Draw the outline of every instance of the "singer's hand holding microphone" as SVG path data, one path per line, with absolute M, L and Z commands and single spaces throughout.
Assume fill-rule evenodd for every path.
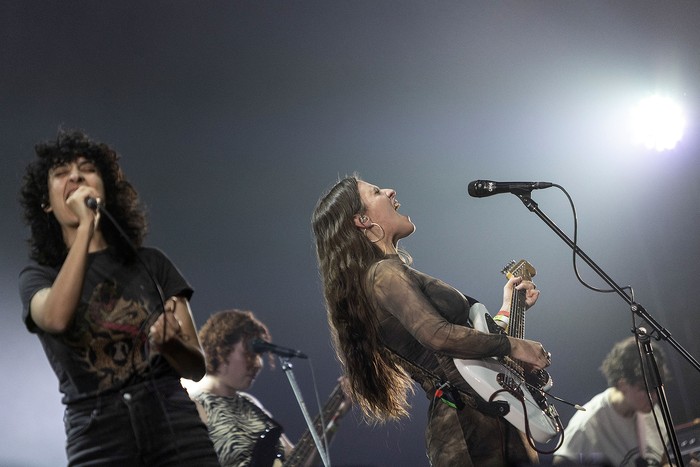
M 81 185 L 72 193 L 68 197 L 65 202 L 69 210 L 77 217 L 80 224 L 91 222 L 95 228 L 99 223 L 100 212 L 99 207 L 103 205 L 98 192 L 93 188 L 86 185 Z
M 85 206 L 92 212 L 94 217 L 93 226 L 95 229 L 98 227 L 101 215 L 101 211 L 100 209 L 102 206 L 102 202 L 100 197 L 95 197 L 89 196 L 84 199 Z

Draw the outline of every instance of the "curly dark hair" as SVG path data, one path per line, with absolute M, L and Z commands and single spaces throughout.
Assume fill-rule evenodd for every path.
M 67 254 L 67 248 L 64 242 L 60 226 L 53 213 L 45 213 L 44 208 L 48 203 L 48 176 L 51 169 L 61 164 L 73 161 L 81 156 L 94 163 L 102 179 L 105 190 L 105 204 L 109 213 L 126 234 L 132 244 L 138 248 L 142 245 L 147 231 L 147 224 L 144 210 L 139 201 L 137 192 L 126 179 L 118 163 L 119 156 L 116 151 L 105 144 L 91 140 L 82 130 L 66 130 L 60 129 L 55 140 L 40 143 L 35 146 L 37 159 L 28 164 L 20 193 L 20 202 L 24 211 L 24 221 L 31 229 L 31 236 L 28 242 L 30 247 L 30 257 L 40 264 L 55 267 L 61 265 Z M 108 219 L 101 219 L 100 228 L 114 256 L 126 262 L 134 260 L 134 253 L 131 246 Z
M 257 338 L 270 342 L 271 336 L 266 325 L 255 317 L 252 311 L 235 309 L 231 309 L 217 312 L 211 315 L 200 329 L 199 334 L 200 341 L 206 357 L 206 371 L 210 374 L 215 374 L 221 365 L 225 363 L 234 346 L 242 340 L 249 342 Z M 270 365 L 274 367 L 274 361 L 270 355 L 268 359 Z M 254 353 L 249 348 L 249 356 L 254 357 Z
M 603 361 L 600 370 L 606 378 L 609 387 L 615 387 L 621 379 L 625 379 L 630 385 L 635 385 L 644 382 L 644 375 L 636 338 L 632 336 L 621 341 L 615 344 Z M 660 372 L 665 379 L 667 371 L 664 363 L 665 357 L 663 351 L 656 345 L 652 345 L 653 352 Z M 644 369 L 647 374 L 650 370 L 645 363 Z
M 385 257 L 384 253 L 374 245 L 354 226 L 354 215 L 366 213 L 366 208 L 362 203 L 358 187 L 359 177 L 355 174 L 341 180 L 324 196 L 320 199 L 313 213 L 312 221 L 319 271 L 322 280 L 327 317 L 337 357 L 349 381 L 349 393 L 358 404 L 368 419 L 379 422 L 408 416 L 407 396 L 413 387 L 411 378 L 395 357 L 385 349 L 381 342 L 376 312 L 371 305 L 364 287 L 364 276 L 370 267 Z

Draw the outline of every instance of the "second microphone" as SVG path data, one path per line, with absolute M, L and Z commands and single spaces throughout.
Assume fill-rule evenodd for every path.
M 254 339 L 251 344 L 252 348 L 255 353 L 259 353 L 270 352 L 277 355 L 284 357 L 295 357 L 304 359 L 308 359 L 307 355 L 302 352 L 301 351 L 276 345 L 265 341 L 261 339 Z

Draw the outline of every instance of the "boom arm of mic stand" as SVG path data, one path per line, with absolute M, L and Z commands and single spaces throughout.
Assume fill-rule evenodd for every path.
M 550 219 L 540 210 L 536 202 L 531 199 L 529 191 L 525 190 L 515 194 L 530 211 L 536 214 L 566 243 L 571 247 L 575 254 L 585 261 L 593 270 L 629 304 L 632 312 L 638 315 L 643 319 L 665 340 L 671 344 L 696 370 L 700 371 L 700 365 L 697 360 L 678 343 L 665 328 L 660 325 L 642 306 L 636 303 L 591 259 Z M 680 449 L 660 377 L 657 373 L 661 390 L 657 390 L 666 428 L 670 438 L 676 461 L 683 467 L 683 462 Z
M 325 467 L 330 467 L 330 461 L 328 457 L 328 453 L 325 451 L 313 422 L 311 419 L 303 399 L 295 377 L 292 370 L 292 365 L 287 357 L 279 357 L 280 362 L 283 370 L 287 376 L 291 386 L 307 424 L 311 435 L 315 443 L 321 459 Z

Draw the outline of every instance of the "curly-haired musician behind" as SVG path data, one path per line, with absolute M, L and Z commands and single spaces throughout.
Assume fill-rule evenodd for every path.
M 257 340 L 268 342 L 272 339 L 266 326 L 251 311 L 232 309 L 216 312 L 210 316 L 200 330 L 199 335 L 207 358 L 207 375 L 197 384 L 188 386 L 191 398 L 196 402 L 202 418 L 208 425 L 211 438 L 223 467 L 273 466 L 283 460 L 285 466 L 298 467 L 316 465 L 319 459 L 313 440 L 308 430 L 294 446 L 283 432 L 283 428 L 254 396 L 246 392 L 250 389 L 263 366 L 263 357 L 254 350 L 253 342 Z M 328 442 L 332 439 L 339 420 L 349 409 L 351 404 L 343 392 L 334 391 L 334 395 L 324 409 L 325 425 L 324 434 L 318 434 Z
M 36 334 L 57 377 L 65 409 L 66 448 L 69 465 L 131 466 L 172 465 L 218 465 L 212 443 L 194 405 L 180 383 L 180 378 L 200 379 L 205 373 L 205 361 L 189 306 L 192 289 L 169 259 L 159 250 L 141 246 L 146 232 L 146 220 L 135 190 L 125 177 L 119 165 L 117 153 L 107 145 L 91 140 L 84 132 L 60 130 L 56 139 L 36 146 L 36 159 L 27 166 L 21 193 L 25 219 L 31 230 L 30 246 L 32 262 L 20 272 L 19 285 L 23 306 L 23 318 L 28 330 Z M 97 205 L 101 205 L 120 227 L 124 236 L 120 232 Z

